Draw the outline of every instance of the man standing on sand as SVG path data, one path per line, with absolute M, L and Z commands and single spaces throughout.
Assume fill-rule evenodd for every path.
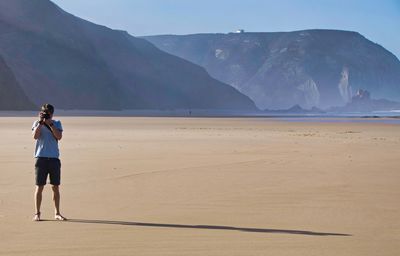
M 52 185 L 54 206 L 55 206 L 55 220 L 68 220 L 60 214 L 60 194 L 59 190 L 60 180 L 61 163 L 59 159 L 59 153 L 58 142 L 62 137 L 62 133 L 63 129 L 60 121 L 52 119 L 54 112 L 54 107 L 49 104 L 44 104 L 39 114 L 39 119 L 33 123 L 32 130 L 33 137 L 36 141 L 35 151 L 34 155 L 36 159 L 35 166 L 35 173 L 36 187 L 34 199 L 35 199 L 35 214 L 33 218 L 34 221 L 41 221 L 41 214 L 40 210 L 42 198 L 42 192 L 47 180 L 48 174 L 50 178 L 50 184 Z

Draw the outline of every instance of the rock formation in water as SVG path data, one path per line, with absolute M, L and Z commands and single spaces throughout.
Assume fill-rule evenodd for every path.
M 384 99 L 373 99 L 369 91 L 361 89 L 359 89 L 351 99 L 345 106 L 339 107 L 333 107 L 328 110 L 331 112 L 364 112 L 383 111 L 400 110 L 400 102 L 392 101 Z

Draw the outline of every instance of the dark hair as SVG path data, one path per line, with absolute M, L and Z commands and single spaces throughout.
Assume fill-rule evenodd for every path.
M 50 104 L 45 104 L 41 107 L 41 111 L 43 111 L 50 114 L 54 114 L 54 106 L 53 106 Z

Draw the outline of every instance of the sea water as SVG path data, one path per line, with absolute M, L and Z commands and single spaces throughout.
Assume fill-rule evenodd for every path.
M 330 123 L 334 122 L 345 123 L 375 123 L 396 124 L 400 124 L 400 110 L 393 110 L 391 111 L 375 111 L 367 113 L 365 112 L 359 112 L 337 113 L 329 113 L 313 115 L 283 116 L 278 117 L 277 119 L 280 120 L 292 122 L 326 122 Z

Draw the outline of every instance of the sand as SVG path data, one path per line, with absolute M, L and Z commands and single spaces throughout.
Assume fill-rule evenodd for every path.
M 285 122 L 272 119 L 240 118 L 170 118 L 118 117 L 61 117 L 65 132 L 60 144 L 62 165 L 61 205 L 63 214 L 72 220 L 65 222 L 54 221 L 50 185 L 45 187 L 41 217 L 47 221 L 32 223 L 34 180 L 33 140 L 29 129 L 35 117 L 0 117 L 1 148 L 0 152 L 0 255 L 247 255 L 381 255 L 400 255 L 400 125 L 368 123 L 315 123 Z

